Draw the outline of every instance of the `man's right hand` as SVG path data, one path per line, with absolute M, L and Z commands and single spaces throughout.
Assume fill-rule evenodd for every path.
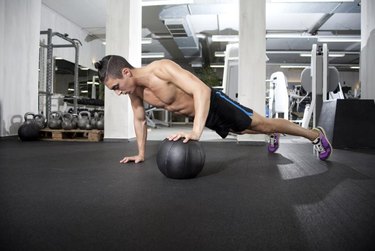
M 126 163 L 130 162 L 139 163 L 144 161 L 144 156 L 136 155 L 137 156 L 124 157 L 121 161 L 120 159 L 120 163 Z

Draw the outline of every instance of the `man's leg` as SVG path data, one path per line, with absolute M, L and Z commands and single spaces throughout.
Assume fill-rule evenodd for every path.
M 298 125 L 287 120 L 277 118 L 273 119 L 266 118 L 255 112 L 253 112 L 251 127 L 244 131 L 244 133 L 254 133 L 254 131 L 258 133 L 267 134 L 280 133 L 304 137 L 312 141 L 319 137 L 319 132 L 316 130 L 312 130 L 304 128 Z
M 332 152 L 332 148 L 326 136 L 324 129 L 320 127 L 312 129 L 307 129 L 302 127 L 287 120 L 283 119 L 269 119 L 262 116 L 254 112 L 252 118 L 251 127 L 241 133 L 256 133 L 254 132 L 270 135 L 270 143 L 268 147 L 269 152 L 274 152 L 278 149 L 279 143 L 279 133 L 283 133 L 296 136 L 301 136 L 311 141 L 321 160 L 326 160 L 330 156 Z

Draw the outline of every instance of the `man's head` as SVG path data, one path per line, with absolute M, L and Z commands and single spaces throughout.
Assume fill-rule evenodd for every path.
M 98 69 L 98 73 L 100 82 L 105 83 L 108 77 L 115 78 L 122 78 L 122 70 L 125 68 L 133 69 L 134 68 L 131 64 L 130 65 L 126 59 L 120 56 L 116 55 L 107 55 L 101 60 L 95 63 L 95 68 Z
M 117 94 L 122 94 L 123 92 L 127 93 L 128 91 L 126 87 L 126 82 L 124 79 L 125 76 L 131 76 L 130 69 L 135 69 L 132 65 L 128 63 L 126 59 L 120 56 L 114 55 L 107 55 L 101 60 L 95 63 L 95 67 L 98 71 L 99 81 L 104 84 L 112 90 L 116 91 Z

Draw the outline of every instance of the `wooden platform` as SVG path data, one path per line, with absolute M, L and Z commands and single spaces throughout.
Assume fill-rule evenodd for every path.
M 103 130 L 85 130 L 75 129 L 71 130 L 55 129 L 51 129 L 45 128 L 47 129 L 42 129 L 40 132 L 40 139 L 42 140 L 57 141 L 66 141 L 87 142 L 98 142 L 103 140 L 103 136 L 104 134 Z

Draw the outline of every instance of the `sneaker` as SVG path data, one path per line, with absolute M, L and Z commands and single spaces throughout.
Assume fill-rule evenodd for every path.
M 313 141 L 314 149 L 317 153 L 318 157 L 319 155 L 320 160 L 324 160 L 328 159 L 332 152 L 332 147 L 328 139 L 327 138 L 325 131 L 322 127 L 318 127 L 313 129 L 319 132 L 319 137 Z
M 279 147 L 279 137 L 280 137 L 279 133 L 273 133 L 272 135 L 271 133 L 269 140 L 268 149 L 269 153 L 273 153 L 276 152 Z

